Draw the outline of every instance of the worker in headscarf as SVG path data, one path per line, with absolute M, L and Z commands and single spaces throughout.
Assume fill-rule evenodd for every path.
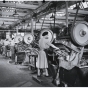
M 14 39 L 13 37 L 10 43 L 11 50 L 10 51 L 11 55 L 11 59 L 14 60 L 15 60 L 15 53 L 14 46 L 15 44 Z
M 61 83 L 63 83 L 61 82 L 65 83 L 65 86 L 67 86 L 74 87 L 72 86 L 77 87 L 82 86 L 81 82 L 82 84 L 81 80 L 82 82 L 81 78 L 82 80 L 81 74 L 81 70 L 80 72 L 79 65 L 81 63 L 79 63 L 82 57 L 83 53 L 84 47 L 78 48 L 74 45 L 72 44 L 74 43 L 69 42 L 68 45 L 70 47 L 73 49 L 75 49 L 73 50 L 72 49 L 69 55 L 69 58 L 63 59 L 65 58 L 60 59 L 59 57 L 59 66 L 60 68 L 59 75 Z M 78 51 L 79 52 L 75 52 L 77 51 Z M 74 50 L 76 50 L 76 51 L 74 51 Z
M 47 68 L 48 68 L 48 64 L 47 57 L 45 50 L 49 48 L 50 46 L 56 49 L 60 49 L 52 44 L 51 43 L 49 37 L 48 32 L 44 32 L 42 35 L 42 38 L 40 38 L 39 43 L 40 51 L 39 52 L 38 59 L 36 65 L 37 69 L 38 67 L 38 72 L 37 76 L 41 76 L 40 70 L 43 69 L 45 69 L 45 76 L 49 76 Z

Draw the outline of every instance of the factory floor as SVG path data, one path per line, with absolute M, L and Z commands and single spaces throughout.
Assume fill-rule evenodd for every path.
M 27 69 L 28 68 L 19 64 L 16 65 L 12 63 L 9 63 L 9 61 L 10 59 L 1 55 L 0 56 L 0 87 L 49 87 L 53 86 L 49 84 L 48 85 L 44 84 L 42 85 L 32 79 L 32 76 L 35 74 L 31 74 L 29 70 Z

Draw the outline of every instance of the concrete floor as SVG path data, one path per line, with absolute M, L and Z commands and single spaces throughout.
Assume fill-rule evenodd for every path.
M 1 55 L 0 56 L 0 87 L 41 87 L 45 86 L 38 83 L 32 79 L 32 73 L 31 75 L 29 70 L 25 70 L 21 69 L 26 67 L 19 65 L 17 65 L 9 63 L 9 59 Z

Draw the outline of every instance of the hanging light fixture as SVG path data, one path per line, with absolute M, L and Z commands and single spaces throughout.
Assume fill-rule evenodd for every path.
M 18 13 L 17 15 L 16 6 L 16 1 L 15 4 L 15 10 L 13 16 L 16 17 L 20 15 Z
M 29 29 L 30 28 L 30 24 L 28 22 L 26 29 Z
M 36 23 L 40 23 L 39 18 Z
M 14 16 L 16 17 L 20 15 L 18 14 L 17 13 L 16 8 L 13 15 Z
M 4 22 L 1 24 L 2 29 L 3 28 L 6 28 L 6 26 Z
M 30 24 L 28 23 L 27 27 L 30 27 Z
M 53 13 L 52 16 L 49 18 L 54 18 L 54 17 Z
M 5 26 L 4 21 L 1 26 Z

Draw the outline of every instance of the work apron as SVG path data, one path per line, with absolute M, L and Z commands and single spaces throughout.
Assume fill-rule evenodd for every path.
M 44 68 L 42 69 L 47 68 L 48 68 L 48 65 L 47 56 L 44 50 L 43 49 L 39 51 L 39 53 L 38 58 L 36 63 L 36 67 L 41 69 Z

